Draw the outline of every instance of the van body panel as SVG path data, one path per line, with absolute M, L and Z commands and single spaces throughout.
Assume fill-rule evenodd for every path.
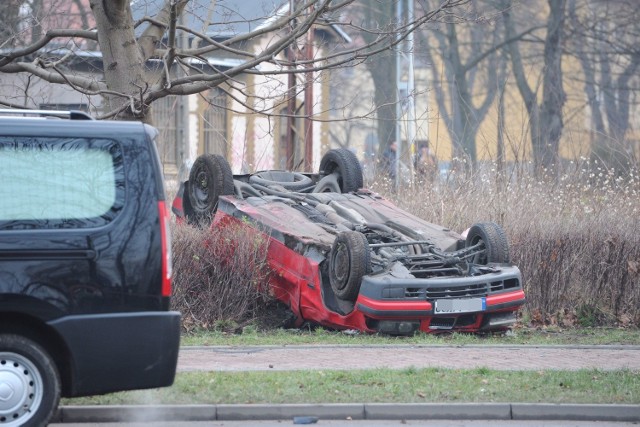
M 71 364 L 75 378 L 68 397 L 92 395 L 118 391 L 162 387 L 172 385 L 175 374 L 178 355 L 180 328 L 180 313 L 172 311 L 167 312 L 145 312 L 66 316 L 47 323 L 63 338 L 72 358 Z
M 7 320 L 1 329 L 5 333 L 26 333 L 27 329 L 17 326 L 12 332 L 10 324 L 29 319 L 29 326 L 41 324 L 41 330 L 28 338 L 38 341 L 44 331 L 50 331 L 50 339 L 57 339 L 53 354 L 63 347 L 70 360 L 56 361 L 67 365 L 57 370 L 71 373 L 62 387 L 64 396 L 84 396 L 115 391 L 167 386 L 172 384 L 175 374 L 180 335 L 180 314 L 170 310 L 170 297 L 162 294 L 164 261 L 159 204 L 165 197 L 160 161 L 154 141 L 158 131 L 147 125 L 131 122 L 0 117 L 0 271 L 0 316 Z M 38 342 L 45 347 L 51 343 Z

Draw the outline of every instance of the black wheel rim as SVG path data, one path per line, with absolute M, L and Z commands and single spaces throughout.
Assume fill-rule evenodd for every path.
M 483 239 L 479 236 L 472 240 L 472 246 L 479 244 L 482 246 L 478 253 L 474 256 L 473 261 L 476 264 L 481 264 L 483 265 L 487 264 L 487 252 L 486 254 L 487 249 Z
M 195 184 L 193 194 L 195 196 L 192 201 L 198 208 L 203 209 L 207 207 L 209 199 L 209 194 L 208 177 L 206 171 L 202 170 L 198 170 L 196 176 Z
M 343 190 L 344 188 L 344 178 L 340 172 L 340 170 L 338 164 L 331 162 L 327 168 L 329 170 L 329 174 L 333 173 L 337 171 L 338 171 L 338 176 L 337 181 L 340 189 Z
M 342 244 L 338 244 L 335 253 L 333 254 L 332 265 L 333 273 L 337 283 L 335 283 L 337 289 L 340 290 L 344 289 L 347 283 L 349 275 L 350 260 L 348 252 L 346 245 Z

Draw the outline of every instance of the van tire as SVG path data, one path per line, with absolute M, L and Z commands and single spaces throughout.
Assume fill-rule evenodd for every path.
M 31 427 L 47 425 L 57 409 L 59 403 L 61 391 L 59 373 L 53 360 L 46 350 L 33 340 L 19 335 L 9 334 L 0 334 L 0 380 L 14 391 L 16 395 L 0 401 L 0 426 L 27 426 Z

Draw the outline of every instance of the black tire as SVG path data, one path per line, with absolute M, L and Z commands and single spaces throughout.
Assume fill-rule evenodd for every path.
M 272 171 L 265 171 L 254 174 L 249 178 L 250 183 L 257 184 L 267 187 L 274 185 L 278 185 L 290 191 L 299 192 L 308 189 L 313 186 L 313 182 L 310 177 L 301 173 L 285 171 L 274 170 Z
M 355 191 L 363 187 L 363 175 L 362 168 L 358 159 L 350 150 L 342 148 L 329 150 L 322 158 L 320 165 L 320 175 L 326 176 L 338 171 L 339 177 L 338 181 L 340 188 L 343 193 Z
M 478 255 L 473 263 L 485 265 L 489 263 L 510 263 L 509 244 L 505 232 L 498 224 L 491 222 L 477 223 L 471 227 L 467 235 L 466 242 L 466 248 L 482 242 L 485 246 L 485 250 L 484 254 Z
M 60 398 L 60 381 L 58 372 L 53 360 L 46 350 L 34 341 L 22 336 L 10 334 L 0 334 L 0 392 L 5 392 L 0 398 L 0 425 L 9 427 L 26 426 L 32 427 L 46 426 L 57 409 Z
M 336 296 L 341 299 L 348 301 L 355 301 L 359 293 L 362 279 L 370 270 L 370 252 L 366 237 L 362 233 L 355 231 L 348 231 L 338 234 L 330 252 L 329 265 L 329 276 L 330 284 Z
M 223 195 L 230 195 L 234 193 L 233 175 L 229 164 L 223 156 L 212 154 L 206 154 L 198 157 L 190 171 L 188 190 L 189 204 L 193 213 L 191 223 L 202 225 L 208 224 L 212 219 L 217 209 L 219 197 Z
M 185 186 L 182 197 L 183 211 L 184 215 L 189 223 L 193 223 L 196 222 L 196 218 L 195 213 L 190 201 L 189 190 L 190 186 L 188 180 L 185 184 Z

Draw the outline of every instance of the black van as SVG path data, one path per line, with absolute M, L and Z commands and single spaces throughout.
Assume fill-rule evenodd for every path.
M 170 386 L 174 379 L 179 348 L 180 314 L 170 310 L 171 282 L 171 263 L 169 221 L 160 164 L 154 140 L 158 132 L 148 125 L 132 122 L 97 121 L 78 112 L 24 111 L 2 110 L 0 114 L 0 426 L 44 426 L 55 413 L 60 397 L 77 397 L 126 390 Z

